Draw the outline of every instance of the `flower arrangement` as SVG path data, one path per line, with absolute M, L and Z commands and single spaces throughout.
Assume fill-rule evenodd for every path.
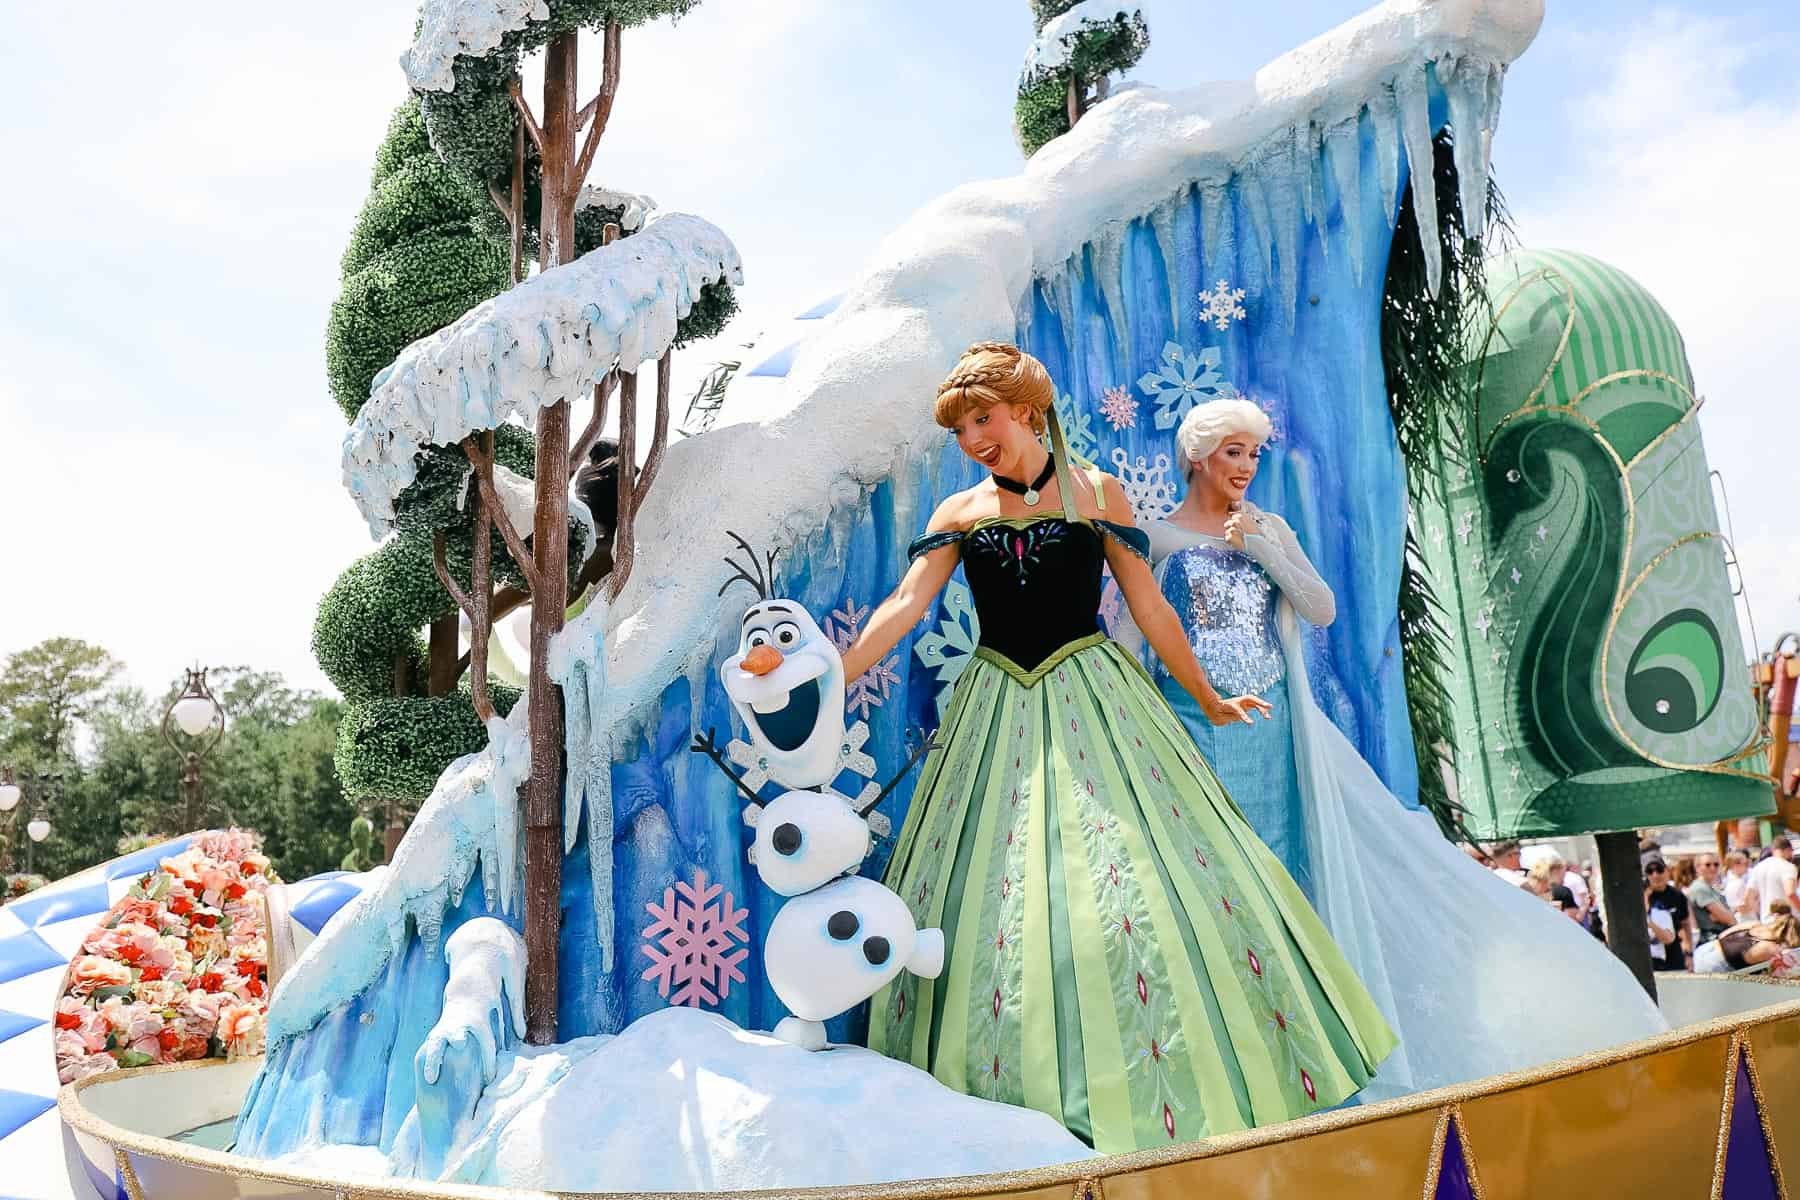
M 20 898 L 46 885 L 46 878 L 40 875 L 19 873 L 4 876 L 4 894 L 0 896 L 0 903 Z
M 234 829 L 203 833 L 182 853 L 162 861 L 158 870 L 140 878 L 87 938 L 69 967 L 66 990 L 57 1006 L 55 1039 L 59 1076 L 63 1083 L 115 1068 L 261 1053 L 268 991 L 264 891 L 275 878 L 253 832 Z

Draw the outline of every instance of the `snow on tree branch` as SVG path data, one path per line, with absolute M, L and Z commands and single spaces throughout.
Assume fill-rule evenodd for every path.
M 474 308 L 446 328 L 407 347 L 373 382 L 371 395 L 345 436 L 343 459 L 345 484 L 378 538 L 393 526 L 395 498 L 415 479 L 414 456 L 426 445 L 454 445 L 474 431 L 497 427 L 516 414 L 530 420 L 538 409 L 578 397 L 615 366 L 631 372 L 668 351 L 703 287 L 721 280 L 742 283 L 741 260 L 729 237 L 710 223 L 692 215 L 670 214 L 646 224 L 642 231 L 535 277 Z
M 1033 79 L 1065 67 L 1081 35 L 1122 21 L 1127 22 L 1142 12 L 1139 5 L 1110 0 L 1081 0 L 1083 1 L 1046 24 L 1028 51 L 1023 71 L 1024 78 Z
M 576 202 L 577 211 L 590 208 L 617 210 L 621 213 L 620 226 L 623 233 L 633 233 L 643 226 L 649 216 L 656 208 L 656 203 L 651 196 L 619 191 L 588 184 L 581 189 Z
M 424 0 L 418 35 L 411 47 L 401 55 L 400 64 L 410 86 L 417 91 L 454 91 L 453 60 L 459 56 L 482 57 L 499 47 L 504 36 L 522 29 L 532 22 L 549 20 L 550 12 L 545 0 Z

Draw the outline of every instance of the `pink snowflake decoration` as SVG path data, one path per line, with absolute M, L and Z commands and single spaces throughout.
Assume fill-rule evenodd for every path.
M 1138 403 L 1123 386 L 1105 389 L 1100 407 L 1101 413 L 1115 431 L 1136 426 Z
M 749 951 L 736 943 L 748 941 L 744 925 L 749 910 L 735 907 L 733 896 L 717 884 L 708 885 L 706 871 L 696 869 L 693 884 L 681 880 L 666 890 L 661 906 L 652 901 L 645 906 L 655 921 L 642 932 L 648 943 L 641 947 L 654 964 L 642 973 L 643 979 L 656 981 L 659 994 L 675 1005 L 716 1005 L 728 994 L 730 982 L 746 982 L 740 967 Z
M 846 681 L 846 712 L 857 712 L 861 720 L 868 720 L 871 707 L 881 707 L 893 688 L 902 683 L 898 673 L 899 657 L 897 653 L 879 661 L 856 679 Z M 841 609 L 835 610 L 828 616 L 824 630 L 841 652 L 853 645 L 859 636 L 861 623 L 869 616 L 871 609 L 869 605 L 858 605 L 854 599 L 848 599 Z

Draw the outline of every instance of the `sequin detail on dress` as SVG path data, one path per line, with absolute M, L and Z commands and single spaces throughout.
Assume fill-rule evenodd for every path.
M 1243 551 L 1201 544 L 1174 553 L 1162 586 L 1165 594 L 1182 617 L 1197 659 L 1203 664 L 1214 686 L 1224 695 L 1261 694 L 1285 676 L 1285 661 L 1275 625 L 1277 592 L 1264 568 Z

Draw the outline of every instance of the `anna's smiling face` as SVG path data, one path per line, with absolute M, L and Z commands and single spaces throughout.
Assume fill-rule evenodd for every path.
M 963 453 L 993 473 L 1015 479 L 1024 474 L 1024 463 L 1032 448 L 1038 445 L 1038 436 L 1030 422 L 1030 409 L 1021 405 L 995 404 L 986 408 L 972 406 L 950 430 Z

